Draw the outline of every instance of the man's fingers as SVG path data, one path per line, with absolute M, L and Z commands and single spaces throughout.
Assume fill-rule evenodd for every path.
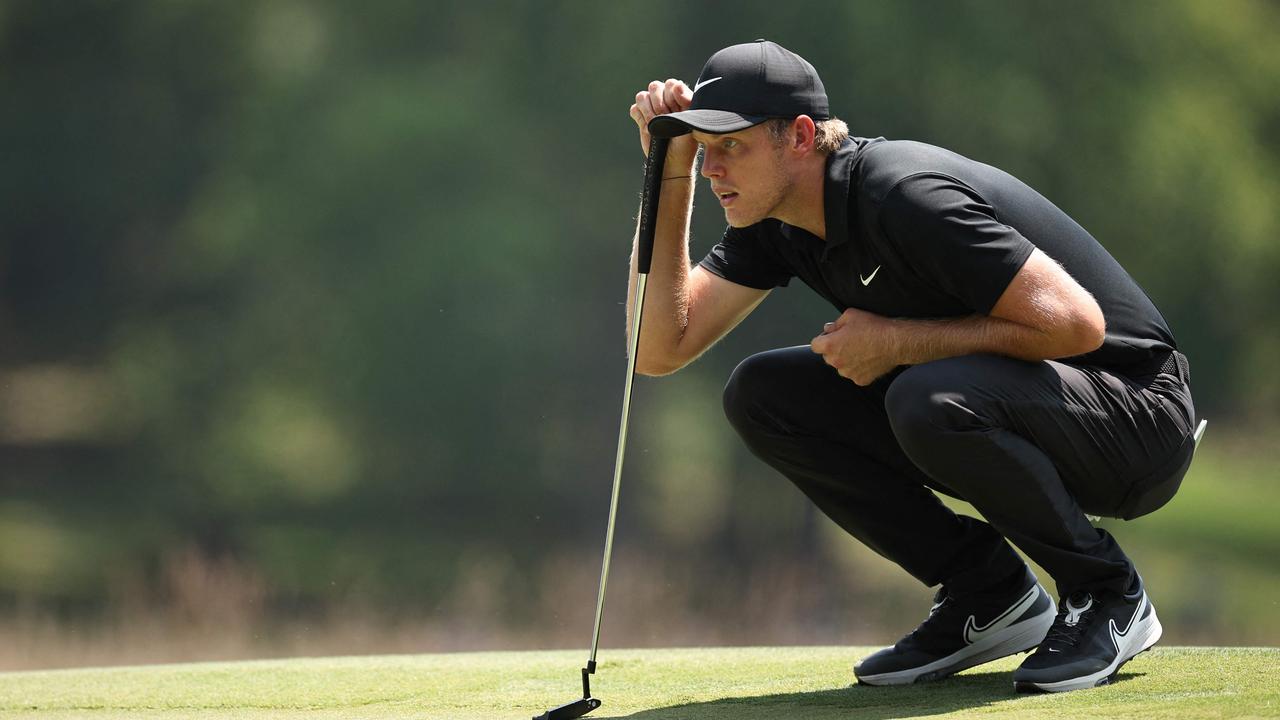
M 824 324 L 823 329 L 823 333 L 824 335 L 829 333 L 836 329 L 836 326 L 834 322 L 829 322 Z
M 829 342 L 825 337 L 820 336 L 811 341 L 810 347 L 813 352 L 822 356 L 824 363 L 832 367 L 837 367 L 835 363 L 835 356 L 827 353 Z
M 674 112 L 682 111 L 688 108 L 691 102 L 692 94 L 683 82 L 675 78 L 671 78 L 666 81 L 664 88 L 664 98 L 667 105 Z
M 647 99 L 640 97 L 646 93 L 637 93 L 637 102 L 630 107 L 629 114 L 638 126 L 642 151 L 647 156 L 649 149 L 650 135 L 647 129 L 647 121 L 645 117 L 643 108 L 648 105 Z
M 675 88 L 677 101 L 683 111 L 688 109 L 691 105 L 693 94 L 692 90 L 682 81 L 678 81 Z
M 649 86 L 649 98 L 652 111 L 655 116 L 668 113 L 670 111 L 665 102 L 663 95 L 664 84 L 658 81 L 652 81 Z
M 670 77 L 665 82 L 656 80 L 649 83 L 647 89 L 636 94 L 634 103 L 629 110 L 630 117 L 636 122 L 639 129 L 642 148 L 647 154 L 649 141 L 648 125 L 655 116 L 688 109 L 692 99 L 692 93 L 682 81 Z
M 648 122 L 652 117 L 652 109 L 648 91 L 642 91 L 636 94 L 635 102 L 634 106 L 640 114 L 639 122 L 646 127 Z
M 641 128 L 647 128 L 649 122 L 656 116 L 686 109 L 691 102 L 692 94 L 682 81 L 672 78 L 664 82 L 655 80 L 650 83 L 647 89 L 637 93 L 630 114 Z

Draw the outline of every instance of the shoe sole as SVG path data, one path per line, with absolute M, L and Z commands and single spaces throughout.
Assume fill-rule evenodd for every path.
M 860 684 L 877 686 L 903 685 L 940 679 L 969 668 L 1011 655 L 1035 649 L 1044 640 L 1056 616 L 1057 610 L 1051 602 L 1045 611 L 979 641 L 946 657 L 919 667 L 872 675 L 856 676 Z
M 1137 655 L 1149 649 L 1156 644 L 1162 635 L 1162 627 L 1152 605 L 1151 612 L 1146 621 L 1139 620 L 1139 627 L 1135 628 L 1132 641 L 1128 643 L 1109 666 L 1100 671 L 1076 678 L 1053 682 L 1041 682 L 1015 681 L 1015 691 L 1022 693 L 1048 693 L 1065 692 L 1107 685 L 1113 680 L 1123 665 Z

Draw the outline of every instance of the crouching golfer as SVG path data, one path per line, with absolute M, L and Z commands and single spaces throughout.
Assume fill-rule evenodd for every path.
M 1170 500 L 1192 458 L 1194 413 L 1186 362 L 1160 312 L 1133 279 L 1089 233 L 1036 191 L 1001 170 L 923 143 L 849 137 L 844 123 L 830 115 L 823 83 L 807 60 L 764 40 L 723 49 L 710 58 L 692 89 L 678 79 L 651 83 L 630 109 L 646 152 L 651 134 L 670 138 L 636 368 L 647 375 L 665 375 L 687 365 L 749 314 L 771 290 L 798 277 L 841 313 L 807 345 L 763 352 L 745 359 L 729 378 L 723 399 L 727 416 L 752 452 L 794 482 L 823 512 L 856 538 L 938 592 L 928 618 L 896 644 L 861 660 L 853 670 L 860 682 L 879 686 L 939 678 L 993 659 L 1034 649 L 1013 675 L 1018 691 L 1063 691 L 1105 684 L 1131 657 L 1157 643 L 1162 629 L 1135 566 L 1110 534 L 1091 525 L 1085 513 L 1129 519 L 1150 512 Z M 692 269 L 688 254 L 688 226 L 699 147 L 702 176 L 708 179 L 729 224 L 721 241 Z M 1057 605 L 1009 544 L 1014 544 L 1054 577 Z M 954 514 L 933 491 L 966 499 L 987 521 Z

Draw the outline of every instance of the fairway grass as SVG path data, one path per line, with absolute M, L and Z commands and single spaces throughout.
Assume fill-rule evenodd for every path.
M 1280 717 L 1280 648 L 1157 648 L 1129 662 L 1111 686 L 1059 695 L 1016 695 L 1010 677 L 1022 655 L 974 668 L 948 680 L 914 686 L 880 689 L 852 685 L 851 665 L 873 648 L 794 647 L 642 650 L 604 651 L 591 689 L 605 704 L 587 718 L 762 720 L 766 718 L 876 719 L 920 717 L 1027 718 L 1219 718 Z M 0 718 L 139 718 L 159 720 L 194 718 L 399 718 L 463 720 L 527 718 L 581 696 L 580 672 L 585 651 L 471 653 L 283 660 L 14 673 L 0 674 Z

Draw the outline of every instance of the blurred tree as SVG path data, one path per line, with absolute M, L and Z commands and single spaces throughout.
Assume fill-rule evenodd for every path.
M 1280 387 L 1271 368 L 1280 337 L 1269 311 L 1278 302 L 1280 111 L 1272 89 L 1280 71 L 1277 5 L 1261 1 L 853 3 L 373 3 L 288 0 L 272 3 L 11 1 L 0 5 L 0 536 L 0 599 L 92 611 L 141 582 L 159 587 L 170 557 L 232 558 L 268 579 L 275 609 L 289 611 L 355 595 L 400 610 L 443 603 L 468 557 L 496 558 L 485 571 L 513 610 L 547 558 L 601 538 L 622 379 L 624 282 L 642 161 L 626 106 L 651 78 L 694 78 L 707 54 L 724 45 L 766 35 L 808 56 L 822 72 L 835 110 L 857 134 L 923 139 L 1013 171 L 1089 227 L 1151 293 L 1194 362 L 1198 403 L 1206 415 L 1274 422 Z M 834 311 L 796 289 L 775 295 L 740 329 L 678 378 L 640 382 L 624 519 L 636 538 L 730 568 L 739 557 L 818 542 L 803 500 L 746 455 L 716 413 L 716 389 L 740 357 L 765 347 L 806 342 Z M 696 212 L 695 257 L 719 238 L 721 218 Z

